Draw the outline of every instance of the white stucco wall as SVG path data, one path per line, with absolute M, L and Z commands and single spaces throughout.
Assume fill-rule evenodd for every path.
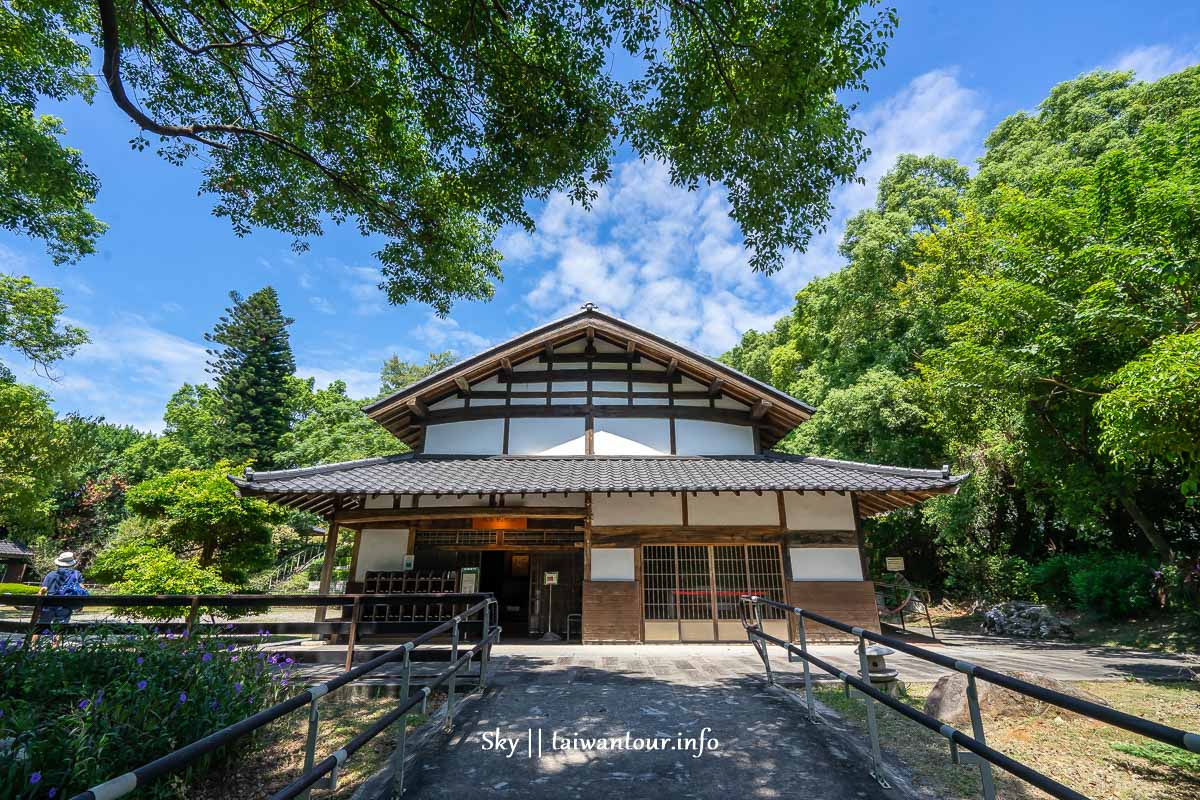
M 610 497 L 603 493 L 594 493 L 592 497 L 593 525 L 599 526 L 618 525 L 682 525 L 682 501 L 679 495 L 673 496 L 666 493 L 657 493 L 653 495 L 646 493 L 615 493 Z
M 591 549 L 590 581 L 633 581 L 635 577 L 635 552 L 633 548 L 595 548 Z
M 409 553 L 410 532 L 405 529 L 394 530 L 390 529 L 364 529 L 361 533 L 358 557 L 353 580 L 359 581 L 364 580 L 367 570 L 398 570 L 403 568 L 405 555 Z
M 773 526 L 779 524 L 778 499 L 774 493 L 766 492 L 760 496 L 751 492 L 735 495 L 731 492 L 723 492 L 717 495 L 706 493 L 689 494 L 687 498 L 689 525 L 734 525 Z
M 789 530 L 856 530 L 850 494 L 840 495 L 831 492 L 822 496 L 813 492 L 800 493 L 794 492 L 784 492 L 786 525 Z
M 543 495 L 539 493 L 528 493 L 523 497 L 518 494 L 503 495 L 503 504 L 508 507 L 526 507 L 583 508 L 586 503 L 586 495 L 582 493 L 572 493 L 568 494 L 554 493 Z
M 791 547 L 789 551 L 793 581 L 802 581 L 863 580 L 860 557 L 857 548 L 834 547 L 828 548 L 809 547 L 803 548 Z
M 676 419 L 676 454 L 681 455 L 736 455 L 751 454 L 755 453 L 753 431 L 752 427 L 701 420 L 685 419 Z
M 504 423 L 502 419 L 485 419 L 429 425 L 425 432 L 424 452 L 431 454 L 498 454 L 502 452 Z
M 535 454 L 558 455 L 581 455 L 585 453 L 585 420 L 581 418 L 525 418 L 515 417 L 509 421 L 508 453 L 515 455 L 531 455 Z
M 670 454 L 670 420 L 659 418 L 613 418 L 597 417 L 594 421 L 594 452 L 598 455 L 653 455 Z

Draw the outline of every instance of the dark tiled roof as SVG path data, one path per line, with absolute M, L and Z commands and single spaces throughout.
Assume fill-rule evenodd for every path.
M 18 543 L 10 540 L 0 539 L 0 558 L 10 559 L 13 558 L 32 558 L 33 551 Z
M 758 456 L 438 456 L 409 454 L 286 471 L 247 473 L 244 478 L 230 477 L 247 494 L 455 494 L 665 491 L 728 491 L 785 490 L 884 492 L 951 492 L 966 476 L 952 476 L 940 470 L 917 470 L 819 458 L 769 453 Z

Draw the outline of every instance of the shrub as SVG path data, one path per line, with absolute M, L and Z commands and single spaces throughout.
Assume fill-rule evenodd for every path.
M 288 695 L 287 670 L 253 646 L 240 648 L 218 636 L 160 637 L 141 631 L 130 633 L 116 628 L 83 636 L 66 646 L 52 647 L 49 635 L 30 648 L 0 643 L 0 796 L 7 798 L 67 797 L 147 762 L 254 713 Z M 179 796 L 178 786 L 166 778 L 138 792 L 138 797 L 157 798 Z M 247 748 L 248 738 L 230 747 Z
M 1152 570 L 1146 562 L 1134 555 L 1117 553 L 1101 553 L 1082 559 L 1070 573 L 1070 584 L 1075 606 L 1081 610 L 1090 610 L 1111 618 L 1120 618 L 1150 608 L 1152 604 Z
M 1030 565 L 1022 558 L 1014 556 L 989 555 L 968 560 L 957 560 L 951 564 L 945 586 L 960 596 L 969 596 L 988 602 L 1037 599 L 1031 579 Z
M 1043 602 L 1060 607 L 1071 606 L 1074 600 L 1071 585 L 1071 575 L 1078 567 L 1081 561 L 1080 556 L 1067 554 L 1058 554 L 1034 566 L 1031 571 L 1031 583 L 1039 599 Z
M 31 595 L 36 595 L 40 587 L 16 583 L 0 583 L 0 594 Z

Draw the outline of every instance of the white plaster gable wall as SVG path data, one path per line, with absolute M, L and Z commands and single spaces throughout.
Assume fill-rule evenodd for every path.
M 792 576 L 793 581 L 831 581 L 840 580 L 859 581 L 863 580 L 860 557 L 857 548 L 821 548 L 813 547 L 797 548 L 789 548 Z
M 359 552 L 353 581 L 364 581 L 367 570 L 399 570 L 403 568 L 405 555 L 409 553 L 410 535 L 408 529 L 363 529 L 360 534 Z
M 680 496 L 667 493 L 656 493 L 652 495 L 648 493 L 614 493 L 610 496 L 603 493 L 593 493 L 592 498 L 593 525 L 601 526 L 616 525 L 682 525 L 682 502 Z
M 731 492 L 722 492 L 716 495 L 702 492 L 687 495 L 689 525 L 737 525 L 770 526 L 779 524 L 778 500 L 774 493 L 768 492 L 759 495 L 746 491 L 737 496 Z
M 515 417 L 509 421 L 509 443 L 508 454 L 513 455 L 581 455 L 585 453 L 585 420 L 581 418 L 525 418 Z
M 655 455 L 670 454 L 670 421 L 662 418 L 611 418 L 599 417 L 594 420 L 594 452 L 598 455 Z
M 497 454 L 502 452 L 504 423 L 502 419 L 483 419 L 430 425 L 426 427 L 423 452 L 431 454 L 462 454 L 466 455 L 487 454 Z
M 789 530 L 855 530 L 856 528 L 850 494 L 841 495 L 831 492 L 821 495 L 814 492 L 799 493 L 795 492 L 784 492 L 786 525 Z
M 755 454 L 753 431 L 752 427 L 700 420 L 684 419 L 676 419 L 676 455 L 738 455 Z

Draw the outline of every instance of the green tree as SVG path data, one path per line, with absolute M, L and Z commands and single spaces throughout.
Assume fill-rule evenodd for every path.
M 233 467 L 227 462 L 220 462 L 214 467 L 200 470 L 178 469 L 131 487 L 126 496 L 130 511 L 160 526 L 155 542 L 184 558 L 196 557 L 199 568 L 214 568 L 224 581 L 243 584 L 250 574 L 269 565 L 273 561 L 272 526 L 287 518 L 282 510 L 259 499 L 240 497 L 226 477 Z
M 0 227 L 44 240 L 56 264 L 94 252 L 95 240 L 105 228 L 88 209 L 99 187 L 98 179 L 88 170 L 79 152 L 62 144 L 64 129 L 59 118 L 37 113 L 37 107 L 46 100 L 61 101 L 76 95 L 90 101 L 95 89 L 88 47 L 74 37 L 88 26 L 90 14 L 85 3 L 49 1 L 8 3 L 0 21 L 0 133 Z
M 395 353 L 385 361 L 380 373 L 380 396 L 387 396 L 454 364 L 457 360 L 452 351 L 444 351 L 439 353 L 430 353 L 427 361 L 423 363 L 402 361 Z
M 216 389 L 204 384 L 185 384 L 168 399 L 163 416 L 165 425 L 164 436 L 184 447 L 191 454 L 192 458 L 201 464 L 213 464 L 221 457 L 222 431 L 225 422 L 222 412 L 222 401 Z
M 237 461 L 252 460 L 259 468 L 269 468 L 273 463 L 280 439 L 290 428 L 293 408 L 291 377 L 295 369 L 287 328 L 294 320 L 283 316 L 275 289 L 267 287 L 245 298 L 234 292 L 230 294 L 233 304 L 206 338 L 209 342 L 223 346 L 222 350 L 210 350 L 209 371 L 214 374 L 222 421 L 217 448 L 223 456 Z
M 72 464 L 71 436 L 67 426 L 57 418 L 45 393 L 33 387 L 0 379 L 0 525 L 8 529 L 8 535 L 27 542 L 50 531 L 54 506 L 54 491 L 60 483 L 70 480 Z
M 79 327 L 59 323 L 65 309 L 57 289 L 36 286 L 30 278 L 0 274 L 0 345 L 10 347 L 31 361 L 35 367 L 44 371 L 50 364 L 72 354 L 77 347 L 87 342 L 87 334 Z M 0 379 L 11 378 L 11 371 L 0 360 Z
M 186 4 L 156 0 L 17 0 L 7 6 L 0 33 L 9 44 L 0 79 L 5 114 L 22 122 L 21 153 L 47 151 L 35 160 L 35 176 L 9 188 L 9 194 L 59 211 L 63 224 L 42 232 L 36 212 L 9 222 L 73 254 L 89 250 L 99 227 L 85 210 L 96 186 L 77 155 L 63 146 L 53 122 L 32 116 L 40 98 L 91 97 L 97 72 L 103 73 L 107 97 L 140 129 L 133 146 L 151 147 L 173 164 L 201 163 L 202 191 L 216 196 L 215 213 L 228 218 L 239 235 L 262 226 L 304 238 L 319 235 L 326 224 L 353 220 L 360 232 L 385 240 L 377 254 L 390 300 L 428 302 L 444 314 L 456 297 L 488 298 L 501 269 L 493 235 L 504 224 L 533 228 L 525 202 L 560 190 L 587 204 L 610 175 L 615 141 L 627 141 L 639 157 L 667 161 L 675 185 L 691 188 L 708 181 L 724 184 L 758 271 L 781 267 L 784 249 L 803 247 L 828 218 L 830 188 L 852 179 L 866 151 L 838 95 L 865 89 L 865 73 L 881 65 L 898 16 L 870 0 L 723 3 L 553 2 L 500 3 L 345 0 L 285 6 L 238 0 Z M 87 42 L 99 50 L 99 69 L 90 63 Z
M 1163 560 L 1171 560 L 1173 550 L 1165 528 L 1167 508 L 1149 508 L 1164 475 L 1135 466 L 1169 467 L 1181 459 L 1190 462 L 1196 428 L 1195 409 L 1181 410 L 1178 393 L 1196 385 L 1192 332 L 1200 323 L 1195 299 L 1200 283 L 1200 241 L 1194 221 L 1200 214 L 1200 109 L 1192 108 L 1167 121 L 1152 120 L 1099 155 L 1091 166 L 1069 168 L 1027 193 L 1003 186 L 988 198 L 986 214 L 970 202 L 960 220 L 922 239 L 919 259 L 905 290 L 907 298 L 944 322 L 946 342 L 923 353 L 920 367 L 928 395 L 939 402 L 933 417 L 963 448 L 1004 438 L 1018 482 L 1050 497 L 1058 513 L 1076 525 L 1085 525 L 1121 507 Z
M 310 466 L 318 464 L 353 460 L 400 453 L 408 450 L 406 445 L 362 412 L 363 402 L 347 397 L 345 382 L 335 380 L 326 388 L 311 393 L 312 406 L 281 440 L 281 450 L 276 458 L 278 462 L 289 467 Z M 308 382 L 311 389 L 312 378 Z

